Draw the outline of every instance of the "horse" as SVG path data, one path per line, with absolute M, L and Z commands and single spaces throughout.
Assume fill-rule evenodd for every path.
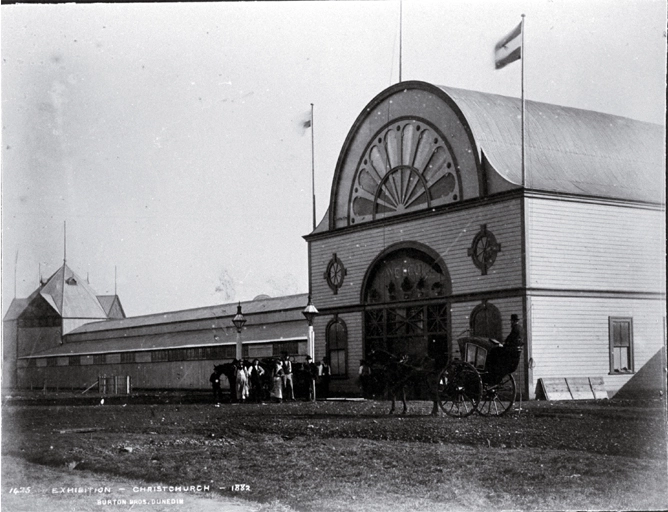
M 235 403 L 236 399 L 236 365 L 237 359 L 232 362 L 214 366 L 214 371 L 219 375 L 224 375 L 228 380 L 230 388 L 230 401 Z
M 380 380 L 385 391 L 391 396 L 391 408 L 388 414 L 394 414 L 396 407 L 396 396 L 400 391 L 403 405 L 402 415 L 407 414 L 406 388 L 409 384 L 426 381 L 429 388 L 429 392 L 433 394 L 433 406 L 431 416 L 439 416 L 438 378 L 441 369 L 433 358 L 426 356 L 415 363 L 407 354 L 396 355 L 381 349 L 374 349 L 367 355 L 366 362 L 371 366 L 371 375 Z

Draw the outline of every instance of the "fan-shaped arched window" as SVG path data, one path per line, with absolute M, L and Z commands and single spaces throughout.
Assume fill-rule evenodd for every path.
M 471 335 L 476 336 L 491 338 L 502 341 L 502 321 L 500 312 L 495 306 L 485 301 L 475 308 L 471 314 L 470 321 Z
M 347 376 L 347 328 L 345 323 L 336 316 L 328 325 L 326 331 L 327 353 L 330 364 L 332 376 Z
M 433 207 L 461 200 L 462 188 L 457 164 L 449 145 L 443 134 L 425 118 L 400 118 L 383 127 L 370 141 L 358 165 L 351 191 L 348 223 L 353 224 Z

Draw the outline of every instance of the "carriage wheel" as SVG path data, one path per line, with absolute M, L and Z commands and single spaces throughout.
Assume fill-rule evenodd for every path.
M 460 361 L 454 361 L 447 366 L 439 376 L 439 385 L 438 389 L 439 403 L 440 407 L 447 415 L 455 417 L 466 417 L 473 413 L 476 409 L 481 398 L 482 390 L 482 382 L 479 374 L 475 368 L 468 363 Z
M 501 416 L 510 410 L 515 402 L 516 392 L 516 386 L 514 378 L 511 374 L 506 374 L 497 385 L 485 385 L 483 391 L 482 398 L 477 410 L 482 416 Z

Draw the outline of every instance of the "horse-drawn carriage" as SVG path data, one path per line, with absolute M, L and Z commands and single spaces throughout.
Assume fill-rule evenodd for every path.
M 521 346 L 505 346 L 494 339 L 478 337 L 465 337 L 457 340 L 461 357 L 449 360 L 439 361 L 428 356 L 416 361 L 405 355 L 401 356 L 382 350 L 375 350 L 367 357 L 372 363 L 372 372 L 381 375 L 392 401 L 390 413 L 394 412 L 397 391 L 402 393 L 403 413 L 407 412 L 405 387 L 420 382 L 428 387 L 434 403 L 432 414 L 437 415 L 439 406 L 448 416 L 465 417 L 475 412 L 485 416 L 500 416 L 512 409 L 516 396 L 516 385 L 512 374 L 518 367 L 521 354 Z M 373 370 L 373 362 L 377 366 Z
M 512 374 L 517 369 L 522 351 L 521 346 L 504 346 L 494 339 L 478 337 L 466 337 L 456 340 L 459 346 L 461 358 L 452 360 L 441 373 L 438 382 L 438 398 L 441 409 L 450 416 L 463 417 L 470 415 L 475 411 L 484 416 L 501 416 L 512 408 L 516 397 L 516 384 Z

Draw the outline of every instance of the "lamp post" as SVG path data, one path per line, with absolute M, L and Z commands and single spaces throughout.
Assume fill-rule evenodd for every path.
M 232 321 L 237 331 L 236 344 L 236 359 L 241 361 L 243 357 L 242 344 L 240 334 L 243 327 L 246 321 L 242 313 L 240 302 L 239 301 L 237 308 L 237 312 Z
M 313 320 L 319 313 L 316 307 L 312 303 L 310 294 L 308 297 L 308 303 L 306 307 L 302 312 L 308 323 L 308 354 L 314 362 L 315 358 L 314 335 Z M 316 401 L 315 386 L 315 381 L 312 377 L 312 400 Z

